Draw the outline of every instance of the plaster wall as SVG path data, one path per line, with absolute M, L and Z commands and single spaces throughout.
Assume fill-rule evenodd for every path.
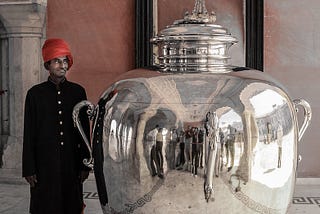
M 298 146 L 298 152 L 303 157 L 298 167 L 298 177 L 320 177 L 320 166 L 319 162 L 320 146 L 318 139 L 320 139 L 320 133 L 317 128 L 320 126 L 320 102 L 319 93 L 320 87 L 319 83 L 320 77 L 319 73 L 320 63 L 319 57 L 320 53 L 320 31 L 319 27 L 320 17 L 320 4 L 318 0 L 309 0 L 305 1 L 295 0 L 284 0 L 280 1 L 274 0 L 265 0 L 264 5 L 264 70 L 285 85 L 293 99 L 302 98 L 310 103 L 312 110 L 312 119 L 311 124 L 302 138 Z M 303 110 L 299 112 L 299 120 L 302 121 Z
M 74 56 L 74 64 L 67 75 L 68 79 L 79 83 L 86 88 L 88 99 L 95 103 L 106 88 L 112 84 L 117 76 L 134 68 L 135 38 L 135 0 L 97 0 L 93 1 L 79 0 L 49 0 L 47 14 L 47 38 L 59 37 L 65 39 L 71 47 L 72 52 Z

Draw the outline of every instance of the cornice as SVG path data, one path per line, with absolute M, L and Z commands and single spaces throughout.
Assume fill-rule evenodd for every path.
M 0 0 L 0 6 L 3 5 L 18 5 L 29 4 L 33 4 L 35 3 L 41 5 L 47 6 L 47 0 Z
M 47 1 L 42 0 L 16 1 L 0 0 L 0 20 L 2 24 L 1 26 L 2 28 L 0 31 L 0 37 L 42 37 L 43 29 L 45 21 L 46 13 L 46 5 Z

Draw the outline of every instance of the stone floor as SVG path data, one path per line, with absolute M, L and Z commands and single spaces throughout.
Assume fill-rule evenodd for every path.
M 18 172 L 8 170 L 4 170 L 0 169 L 0 214 L 27 214 L 28 207 L 29 203 L 29 187 L 23 179 L 16 176 Z M 291 214 L 315 214 L 320 213 L 320 178 L 299 178 L 296 185 L 295 192 L 292 205 L 288 213 Z M 94 179 L 92 173 L 89 178 L 86 182 L 84 186 L 84 196 L 85 202 L 87 206 L 85 210 L 85 214 L 102 214 L 99 202 Z

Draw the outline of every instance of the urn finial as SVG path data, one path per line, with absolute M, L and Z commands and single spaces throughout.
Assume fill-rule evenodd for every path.
M 184 17 L 183 23 L 213 23 L 216 21 L 216 17 L 214 12 L 213 11 L 209 14 L 206 8 L 205 4 L 205 0 L 196 0 L 195 3 L 194 10 L 193 8 L 192 14 L 189 14 L 187 11 Z

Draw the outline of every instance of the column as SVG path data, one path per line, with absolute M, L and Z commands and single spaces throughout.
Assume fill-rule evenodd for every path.
M 0 72 L 1 88 L 6 91 L 0 98 L 1 109 L 0 126 L 1 141 L 0 152 L 1 157 L 0 168 L 17 169 L 21 168 L 23 128 L 24 104 L 25 96 L 27 91 L 31 86 L 36 84 L 43 80 L 46 75 L 41 62 L 41 46 L 45 31 L 45 21 L 47 0 L 9 0 L 0 2 L 0 16 L 1 62 Z

